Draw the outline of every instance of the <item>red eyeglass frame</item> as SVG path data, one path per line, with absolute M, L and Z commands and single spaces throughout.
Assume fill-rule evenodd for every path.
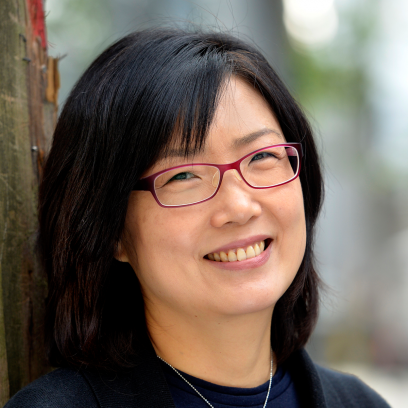
M 267 146 L 247 154 L 238 160 L 232 163 L 226 164 L 197 163 L 193 163 L 176 166 L 165 169 L 137 181 L 133 187 L 133 191 L 150 191 L 158 204 L 164 208 L 174 208 L 195 205 L 210 200 L 216 195 L 220 188 L 222 183 L 224 173 L 229 170 L 235 169 L 241 177 L 244 182 L 250 187 L 256 189 L 267 189 L 277 187 L 289 183 L 297 178 L 300 173 L 303 154 L 303 148 L 301 143 L 282 143 L 284 144 L 279 144 Z M 203 200 L 192 203 L 179 205 L 165 205 L 160 202 L 156 194 L 154 186 L 155 179 L 162 174 L 170 170 L 186 167 L 191 167 L 192 165 L 196 166 L 201 165 L 205 165 L 218 168 L 220 175 L 218 187 L 211 196 Z M 255 187 L 249 184 L 241 173 L 240 166 L 241 162 L 248 157 L 260 151 L 262 151 L 272 147 L 292 147 L 296 149 L 298 153 L 299 161 L 297 172 L 291 179 L 282 183 L 270 186 L 262 187 Z

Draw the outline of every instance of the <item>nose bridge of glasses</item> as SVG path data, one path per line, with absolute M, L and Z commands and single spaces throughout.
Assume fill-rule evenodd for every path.
M 242 180 L 242 179 L 239 173 L 240 164 L 241 160 L 239 160 L 239 161 L 227 164 L 225 164 L 217 165 L 218 168 L 221 174 L 223 174 L 229 170 L 233 170 L 234 175 L 235 175 L 238 180 Z
M 239 163 L 238 165 L 236 162 L 234 163 L 223 165 L 219 165 L 218 167 L 218 171 L 214 175 L 212 179 L 212 184 L 214 188 L 218 187 L 220 180 L 221 174 L 223 175 L 222 178 L 223 178 L 225 172 L 226 172 L 231 169 L 235 177 L 238 181 L 243 181 L 243 180 L 238 170 Z

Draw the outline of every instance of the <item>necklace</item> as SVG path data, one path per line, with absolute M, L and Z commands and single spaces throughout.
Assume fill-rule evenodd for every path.
M 158 358 L 165 363 L 175 371 L 192 389 L 206 402 L 206 404 L 212 408 L 214 408 L 214 406 L 196 389 L 179 371 L 169 363 L 159 356 L 157 355 Z M 273 354 L 271 349 L 271 362 L 270 375 L 268 389 L 267 395 L 264 403 L 263 408 L 266 408 L 269 396 L 272 383 L 273 373 Z

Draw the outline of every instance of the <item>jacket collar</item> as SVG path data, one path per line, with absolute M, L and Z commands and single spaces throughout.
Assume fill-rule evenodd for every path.
M 101 408 L 123 407 L 130 408 L 175 408 L 168 385 L 153 347 L 149 339 L 145 338 L 140 346 L 136 366 L 132 369 L 121 373 L 104 372 L 88 369 L 83 370 L 83 374 L 92 388 Z M 328 408 L 322 386 L 321 380 L 314 364 L 305 350 L 301 349 L 293 353 L 285 364 L 290 372 L 301 401 L 307 401 L 307 406 L 315 408 Z
M 290 372 L 293 381 L 300 400 L 303 401 L 307 401 L 307 406 L 315 408 L 327 408 L 327 403 L 322 386 L 322 382 L 314 364 L 305 349 L 300 349 L 292 354 L 286 362 L 287 368 Z
M 152 345 L 149 339 L 145 338 L 139 346 L 139 352 L 137 356 L 135 367 L 124 372 L 112 373 L 86 369 L 82 372 L 92 389 L 101 408 L 111 408 L 115 407 L 132 408 L 175 408 L 175 406 L 168 386 Z

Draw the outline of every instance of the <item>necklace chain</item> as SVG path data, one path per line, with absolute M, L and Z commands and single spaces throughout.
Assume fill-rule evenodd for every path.
M 214 406 L 196 389 L 179 371 L 169 363 L 159 356 L 157 355 L 158 358 L 165 363 L 175 371 L 192 389 L 206 402 L 206 404 L 212 408 L 214 408 Z M 272 383 L 273 375 L 273 354 L 271 350 L 271 362 L 270 375 L 268 389 L 267 395 L 264 403 L 263 408 L 266 408 L 269 396 Z

